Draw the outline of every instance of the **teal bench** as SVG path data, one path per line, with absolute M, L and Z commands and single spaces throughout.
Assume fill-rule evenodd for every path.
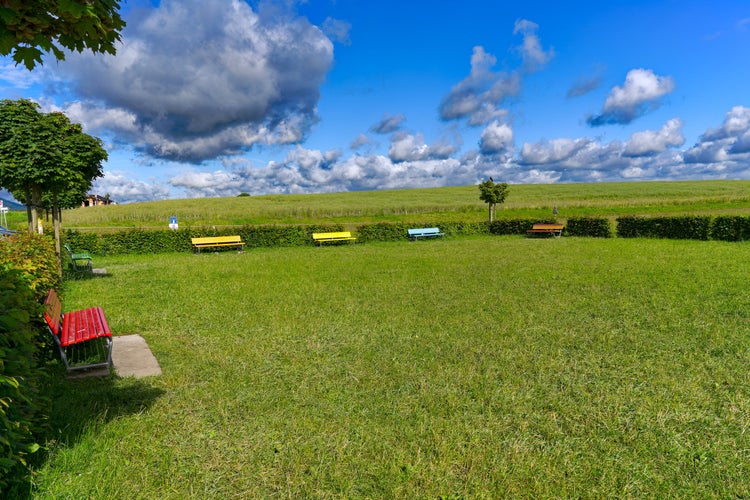
M 440 229 L 436 227 L 429 228 L 418 228 L 408 229 L 408 236 L 413 242 L 420 238 L 444 237 L 444 233 L 440 231 Z

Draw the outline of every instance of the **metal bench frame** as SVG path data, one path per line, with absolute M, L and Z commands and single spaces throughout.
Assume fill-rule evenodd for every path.
M 64 246 L 71 260 L 73 267 L 74 271 L 79 272 L 93 272 L 93 259 L 89 254 L 85 252 L 81 252 L 77 253 L 73 251 L 69 243 L 65 243 Z M 83 262 L 83 264 L 79 264 L 79 260 Z

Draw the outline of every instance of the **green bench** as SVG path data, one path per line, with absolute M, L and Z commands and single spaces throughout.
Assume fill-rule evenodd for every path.
M 346 232 L 332 232 L 312 233 L 313 240 L 316 245 L 320 246 L 324 243 L 345 242 L 355 242 L 357 237 L 353 237 L 350 232 Z
M 87 252 L 82 252 L 74 253 L 69 243 L 65 243 L 64 247 L 70 258 L 74 271 L 79 272 L 93 272 L 93 259 Z
M 232 236 L 199 237 L 191 238 L 192 248 L 196 253 L 200 253 L 201 249 L 211 248 L 234 247 L 239 247 L 238 251 L 242 251 L 245 244 L 239 235 Z

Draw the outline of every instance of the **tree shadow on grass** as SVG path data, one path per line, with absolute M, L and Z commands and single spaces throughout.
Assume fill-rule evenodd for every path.
M 63 271 L 63 281 L 72 280 L 108 279 L 112 276 L 104 269 L 96 268 L 92 271 L 76 271 L 71 268 L 64 268 Z
M 101 377 L 67 378 L 61 365 L 53 362 L 47 364 L 48 377 L 40 392 L 43 399 L 47 400 L 48 418 L 44 431 L 39 438 L 41 442 L 46 442 L 49 450 L 62 447 L 73 447 L 90 429 L 104 425 L 119 417 L 145 412 L 164 394 L 164 390 L 153 386 L 148 379 L 120 378 L 115 375 Z M 48 458 L 48 453 L 43 449 L 29 458 L 33 469 L 40 469 Z M 17 498 L 31 498 L 31 483 L 26 492 L 15 491 Z
M 136 414 L 145 411 L 165 392 L 142 379 L 128 378 L 121 379 L 115 375 L 103 377 L 68 378 L 56 370 L 47 385 L 45 397 L 49 398 L 49 426 L 50 438 L 68 444 L 74 443 L 81 434 L 94 423 L 105 423 L 121 416 Z
M 149 379 L 120 378 L 115 375 L 99 377 L 68 378 L 62 365 L 57 361 L 48 361 L 42 364 L 47 375 L 40 391 L 41 400 L 46 401 L 46 417 L 43 431 L 37 434 L 38 443 L 46 442 L 48 451 L 61 447 L 73 447 L 90 429 L 104 425 L 119 417 L 141 413 L 146 411 L 166 392 L 149 384 Z M 9 492 L 13 498 L 24 499 L 33 498 L 31 476 L 19 483 Z M 40 469 L 48 458 L 48 454 L 44 448 L 28 457 L 30 469 Z

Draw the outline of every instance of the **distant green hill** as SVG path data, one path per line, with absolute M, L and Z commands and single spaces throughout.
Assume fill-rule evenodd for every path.
M 79 208 L 63 212 L 63 223 L 66 228 L 166 228 L 172 216 L 177 217 L 180 227 L 274 224 L 303 224 L 336 223 L 351 225 L 379 222 L 397 222 L 427 224 L 438 224 L 444 222 L 473 222 L 487 220 L 487 205 L 480 200 L 477 185 L 452 187 L 317 194 L 266 195 L 225 198 L 198 198 Z M 497 210 L 497 218 L 515 218 L 519 217 L 550 218 L 556 208 L 560 220 L 588 216 L 614 218 L 624 215 L 750 215 L 750 181 L 720 180 L 716 181 L 643 182 L 530 185 L 511 185 L 505 202 Z

